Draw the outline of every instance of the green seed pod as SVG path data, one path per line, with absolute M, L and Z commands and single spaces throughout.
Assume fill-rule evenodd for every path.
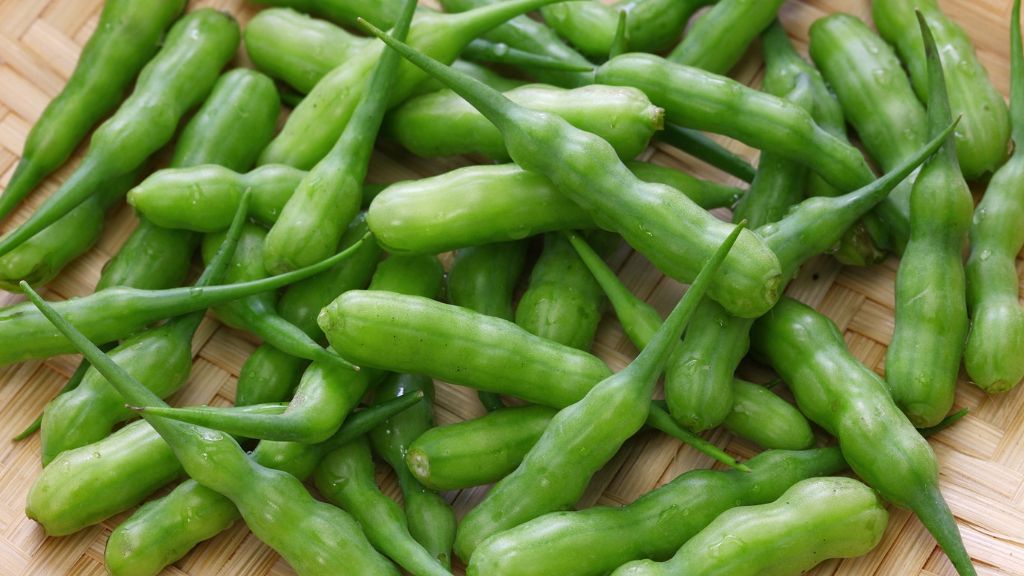
M 91 196 L 102 183 L 135 170 L 172 137 L 182 116 L 202 101 L 213 87 L 220 70 L 234 53 L 239 41 L 239 26 L 230 16 L 211 9 L 204 9 L 188 13 L 171 28 L 160 51 L 146 66 L 140 74 L 132 94 L 115 113 L 93 133 L 88 150 L 76 171 L 22 225 L 0 240 L 0 255 L 5 254 L 60 218 Z
M 795 300 L 783 298 L 774 309 L 755 323 L 751 333 L 752 350 L 776 370 L 791 389 L 802 412 L 811 420 L 836 437 L 845 458 L 856 474 L 892 503 L 910 508 L 934 536 L 962 576 L 976 574 L 964 546 L 955 521 L 939 490 L 937 464 L 931 448 L 893 401 L 885 384 L 876 374 L 856 360 L 848 349 L 842 335 L 829 319 Z
M 287 8 L 270 8 L 259 12 L 250 20 L 244 30 L 244 41 L 247 53 L 257 68 L 274 78 L 279 79 L 303 94 L 307 94 L 326 73 L 351 58 L 369 43 L 367 39 L 352 35 L 341 28 Z
M 721 0 L 705 14 L 696 20 L 687 32 L 682 42 L 668 54 L 667 59 L 676 63 L 701 69 L 717 74 L 727 74 L 738 62 L 747 51 L 749 46 L 774 20 L 782 4 L 783 0 Z
M 596 576 L 610 572 L 627 561 L 643 558 L 667 559 L 723 512 L 735 506 L 748 506 L 766 503 L 776 499 L 794 483 L 812 477 L 838 473 L 847 467 L 838 450 L 833 447 L 795 452 L 773 450 L 762 453 L 748 461 L 750 472 L 702 470 L 689 471 L 623 507 L 599 506 L 578 511 L 555 512 L 547 514 L 485 540 L 476 551 L 469 564 L 467 574 L 474 576 L 539 576 L 553 574 L 568 576 Z
M 793 406 L 773 393 L 763 386 L 739 380 L 733 380 L 733 401 L 732 410 L 722 423 L 733 434 L 752 441 L 766 449 L 800 450 L 810 448 L 814 443 L 813 432 L 806 418 Z
M 611 143 L 621 158 L 632 159 L 645 149 L 651 137 L 662 125 L 662 110 L 652 105 L 643 93 L 637 90 L 595 85 L 568 90 L 544 85 L 526 85 L 503 93 L 512 101 L 528 108 L 561 116 L 576 127 L 596 134 Z M 498 161 L 509 161 L 502 135 L 495 126 L 467 102 L 450 90 L 443 90 L 409 101 L 390 114 L 388 125 L 389 133 L 416 155 L 425 157 L 480 153 Z
M 27 137 L 21 159 L 0 198 L 0 218 L 4 217 L 48 175 L 64 163 L 93 126 L 116 107 L 138 73 L 158 50 L 164 32 L 177 18 L 187 3 L 183 0 L 162 0 L 145 5 L 129 0 L 113 0 L 104 4 L 96 30 L 83 48 L 75 69 L 64 88 L 47 106 Z
M 688 127 L 728 135 L 756 148 L 767 150 L 798 162 L 818 173 L 840 190 L 851 191 L 873 181 L 873 174 L 859 151 L 818 126 L 807 111 L 782 99 L 749 88 L 731 79 L 694 68 L 674 64 L 656 56 L 644 54 L 625 54 L 609 61 L 597 70 L 596 81 L 603 84 L 634 86 L 643 90 L 655 104 L 664 108 L 667 120 Z
M 664 576 L 683 573 L 701 576 L 724 574 L 739 576 L 769 575 L 776 576 L 797 576 L 827 559 L 856 557 L 868 553 L 880 542 L 888 522 L 888 514 L 874 491 L 856 480 L 843 477 L 805 479 L 794 485 L 773 503 L 734 508 L 725 512 L 680 548 L 676 555 L 662 565 L 646 559 L 624 565 L 611 573 L 615 576 Z
M 677 38 L 692 14 L 702 6 L 713 3 L 713 0 L 620 0 L 613 4 L 591 1 L 568 2 L 544 7 L 541 11 L 546 23 L 586 55 L 596 57 L 607 57 L 611 49 L 616 32 L 618 14 L 623 12 L 627 14 L 625 37 L 629 51 L 646 52 L 657 52 L 668 47 Z
M 293 111 L 281 131 L 261 154 L 260 164 L 281 163 L 309 170 L 325 156 L 344 130 L 356 106 L 366 92 L 367 80 L 385 47 L 379 42 L 373 42 L 341 66 L 337 67 L 324 77 Z M 459 14 L 419 12 L 409 34 L 410 42 L 447 62 L 453 61 L 462 47 L 481 34 L 511 18 L 557 0 L 513 0 Z M 393 105 L 403 101 L 426 76 L 414 67 L 403 63 L 400 67 L 388 101 Z
M 933 33 L 946 75 L 946 83 L 951 112 L 954 117 L 962 116 L 963 120 L 956 134 L 957 154 L 964 176 L 968 180 L 974 180 L 996 169 L 1006 158 L 1010 128 L 1009 115 L 1005 100 L 988 79 L 988 74 L 978 59 L 970 39 L 962 28 L 942 12 L 936 0 L 874 0 L 872 4 L 872 16 L 880 35 L 896 47 L 909 72 L 916 93 L 923 102 L 930 102 L 928 72 L 924 47 L 915 17 L 915 10 L 921 11 Z

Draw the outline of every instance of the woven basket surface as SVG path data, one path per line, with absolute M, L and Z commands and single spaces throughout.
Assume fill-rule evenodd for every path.
M 941 465 L 942 490 L 957 519 L 967 547 L 983 575 L 1024 576 L 1024 385 L 1007 394 L 990 397 L 961 378 L 955 405 L 971 409 L 967 418 L 931 439 Z M 96 27 L 102 0 L 0 0 L 0 184 L 9 181 L 30 128 L 71 74 L 81 48 Z M 51 538 L 24 514 L 26 495 L 40 468 L 38 435 L 21 443 L 0 442 L 0 575 L 104 574 L 103 551 L 108 534 L 127 514 L 67 537 Z M 836 321 L 853 353 L 869 367 L 883 374 L 885 352 L 893 331 L 894 282 L 898 261 L 893 258 L 869 269 L 845 268 L 823 255 L 806 264 L 787 293 L 815 307 Z M 632 439 L 594 479 L 580 505 L 623 504 L 690 469 L 711 466 L 709 459 L 659 433 L 645 432 Z M 908 511 L 892 509 L 890 525 L 880 545 L 871 554 L 857 559 L 825 562 L 812 572 L 815 576 L 955 575 L 952 567 L 920 523 Z M 194 370 L 188 386 L 169 400 L 173 405 L 231 403 L 241 365 L 259 341 L 206 318 L 194 341 Z M 30 422 L 76 367 L 78 356 L 64 356 L 0 367 L 0 438 L 10 438 Z M 282 575 L 294 572 L 240 523 L 204 544 L 164 571 L 165 575 Z M 942 0 L 942 7 L 968 31 L 995 85 L 1004 95 L 1009 93 L 1009 25 L 1012 0 Z M 137 221 L 129 206 L 112 209 L 100 244 L 70 266 L 46 288 L 48 300 L 91 294 L 103 265 L 127 237 Z M 662 275 L 642 257 L 623 248 L 612 261 L 630 288 L 666 314 L 685 288 Z M 870 21 L 869 0 L 788 0 L 779 16 L 802 52 L 806 52 L 808 28 L 815 19 L 842 10 Z M 374 156 L 370 179 L 385 182 L 436 174 L 470 162 L 464 159 L 421 160 L 390 148 Z M 438 385 L 436 414 L 439 425 L 483 414 L 472 391 L 442 383 Z M 621 369 L 636 353 L 611 314 L 603 320 L 594 349 L 614 369 Z M 645 153 L 653 161 L 721 181 L 734 180 L 660 144 Z M 81 156 L 80 152 L 0 228 L 6 233 L 66 178 Z M 231 12 L 244 24 L 260 7 L 240 0 L 193 1 L 189 9 L 209 5 Z M 763 66 L 755 46 L 731 75 L 749 84 L 759 84 Z M 745 459 L 757 449 L 721 430 L 706 434 L 706 438 Z M 484 487 L 446 494 L 460 516 L 484 496 Z M 394 476 L 380 467 L 378 476 L 387 495 L 400 498 Z M 757 152 L 730 140 L 726 146 L 754 160 Z M 745 367 L 746 375 L 764 382 L 771 374 L 755 367 Z M 20 301 L 22 297 L 0 292 L 0 306 Z M 235 64 L 249 65 L 241 49 Z

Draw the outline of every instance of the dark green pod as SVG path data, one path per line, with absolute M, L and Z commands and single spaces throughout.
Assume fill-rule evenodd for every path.
M 133 92 L 120 108 L 93 133 L 88 150 L 76 171 L 22 225 L 0 240 L 0 255 L 5 254 L 63 216 L 93 194 L 102 183 L 135 170 L 151 155 L 171 139 L 182 116 L 202 101 L 213 87 L 220 70 L 234 53 L 239 41 L 238 25 L 231 16 L 210 9 L 190 12 L 172 27 L 160 51 L 146 66 L 140 74 Z
M 448 277 L 448 297 L 453 304 L 467 308 L 483 314 L 509 320 L 513 318 L 513 299 L 517 283 L 525 265 L 527 244 L 522 241 L 477 246 L 460 249 L 455 255 Z
M 397 20 L 402 8 L 402 0 L 260 0 L 259 4 L 268 4 L 274 6 L 284 6 L 307 13 L 319 15 L 338 24 L 350 26 L 356 25 L 357 18 L 361 18 L 377 26 L 385 28 L 392 28 Z
M 756 148 L 767 150 L 801 163 L 821 175 L 840 190 L 851 191 L 867 184 L 875 178 L 859 151 L 818 126 L 807 111 L 782 99 L 749 88 L 731 79 L 694 68 L 674 64 L 656 56 L 643 54 L 626 54 L 613 59 L 597 69 L 596 78 L 599 83 L 632 86 L 642 89 L 655 104 L 664 108 L 667 120 L 688 127 L 728 135 Z
M 735 506 L 762 504 L 774 500 L 795 483 L 806 478 L 838 473 L 847 467 L 836 447 L 794 452 L 773 450 L 765 452 L 747 461 L 750 472 L 702 470 L 689 471 L 623 507 L 599 506 L 583 510 L 550 513 L 485 540 L 471 558 L 467 573 L 472 576 L 542 576 L 557 574 L 564 576 L 595 576 L 606 574 L 627 561 L 643 558 L 666 559 L 676 552 L 681 545 L 698 533 L 723 512 Z
M 594 85 L 569 90 L 543 85 L 525 85 L 503 93 L 508 99 L 528 108 L 561 116 L 576 127 L 596 134 L 611 143 L 621 158 L 632 159 L 645 149 L 652 135 L 662 127 L 662 112 L 640 91 L 628 88 Z M 408 101 L 390 114 L 387 129 L 402 145 L 417 155 L 425 157 L 480 153 L 498 161 L 508 161 L 509 157 L 499 130 L 470 104 L 450 90 L 443 90 Z
M 888 522 L 888 514 L 875 492 L 857 480 L 843 477 L 827 477 L 801 480 L 772 503 L 734 508 L 725 512 L 681 547 L 672 558 L 661 564 L 646 560 L 628 563 L 614 571 L 612 576 L 667 576 L 683 572 L 697 576 L 724 574 L 739 576 L 797 576 L 829 558 L 850 558 L 867 554 L 880 542 Z
M 1009 113 L 1004 98 L 989 80 L 987 72 L 978 59 L 970 39 L 959 25 L 942 12 L 937 0 L 873 0 L 872 5 L 872 16 L 880 35 L 895 46 L 907 68 L 917 95 L 923 102 L 929 102 L 928 85 L 928 72 L 924 47 L 915 17 L 915 10 L 922 13 L 934 35 L 944 69 L 952 116 L 963 116 L 962 121 L 956 133 L 957 156 L 966 180 L 974 180 L 996 169 L 1006 158 L 1010 127 Z
M 141 69 L 158 50 L 164 32 L 177 18 L 187 3 L 183 0 L 162 0 L 144 5 L 132 0 L 116 0 L 105 3 L 95 32 L 83 48 L 74 71 L 62 91 L 47 106 L 27 137 L 21 159 L 0 198 L 0 218 L 4 217 L 47 176 L 63 164 L 92 127 L 115 108 Z
M 697 19 L 684 36 L 683 41 L 668 54 L 667 59 L 676 63 L 702 69 L 717 74 L 727 74 L 745 54 L 750 44 L 772 23 L 782 4 L 783 0 L 721 0 L 705 14 Z M 635 51 L 649 51 L 639 49 Z

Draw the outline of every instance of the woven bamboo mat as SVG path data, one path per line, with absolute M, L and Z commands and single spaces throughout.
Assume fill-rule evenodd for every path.
M 1024 385 L 1012 393 L 992 398 L 961 381 L 956 406 L 971 408 L 970 416 L 931 440 L 941 464 L 942 490 L 960 524 L 965 543 L 983 575 L 1024 576 Z M 95 28 L 102 0 L 0 0 L 0 183 L 9 179 L 30 127 L 73 70 L 80 49 Z M 40 469 L 38 438 L 18 443 L 0 442 L 0 576 L 27 574 L 103 574 L 103 548 L 111 529 L 124 519 L 123 515 L 67 538 L 49 538 L 23 512 L 27 491 Z M 836 321 L 855 355 L 880 373 L 893 327 L 893 286 L 897 263 L 894 258 L 870 269 L 844 268 L 821 256 L 805 266 L 788 293 L 816 307 Z M 624 504 L 689 469 L 711 465 L 708 459 L 662 435 L 648 432 L 635 437 L 593 481 L 582 504 Z M 895 510 L 884 540 L 872 554 L 856 560 L 827 562 L 812 572 L 817 576 L 954 575 L 954 571 L 920 523 L 907 512 Z M 195 367 L 189 386 L 170 400 L 175 404 L 228 404 L 232 399 L 240 367 L 257 342 L 251 337 L 206 320 L 194 341 Z M 78 364 L 75 355 L 0 367 L 0 438 L 9 438 L 34 418 Z M 167 575 L 292 574 L 292 570 L 240 523 L 164 571 Z M 997 87 L 1006 95 L 1009 85 L 1008 34 L 1011 0 L 943 0 L 942 7 L 968 30 Z M 91 293 L 103 263 L 116 251 L 135 224 L 131 209 L 123 206 L 110 213 L 105 234 L 96 248 L 70 266 L 48 288 L 48 299 L 59 299 Z M 630 288 L 666 313 L 684 290 L 678 283 L 664 278 L 642 258 L 623 249 L 615 262 Z M 870 14 L 869 0 L 789 0 L 780 15 L 803 51 L 810 22 L 830 12 L 845 10 L 866 19 Z M 467 162 L 457 159 L 426 161 L 393 152 L 376 155 L 370 176 L 377 181 L 391 181 L 442 172 Z M 473 393 L 458 387 L 439 385 L 436 417 L 441 425 L 483 413 Z M 594 349 L 617 370 L 636 353 L 613 318 L 605 318 Z M 656 162 L 689 170 L 701 176 L 725 180 L 725 176 L 665 148 L 648 151 Z M 6 232 L 70 173 L 67 166 L 1 228 Z M 747 83 L 758 83 L 762 64 L 755 48 L 732 74 Z M 716 430 L 708 438 L 744 459 L 755 453 L 751 445 Z M 244 23 L 258 8 L 239 0 L 214 0 L 197 3 L 227 9 Z M 484 495 L 483 488 L 447 494 L 461 515 Z M 387 493 L 397 497 L 395 481 L 381 469 L 381 479 Z M 731 141 L 727 146 L 753 159 L 757 153 Z M 0 292 L 0 306 L 21 298 Z

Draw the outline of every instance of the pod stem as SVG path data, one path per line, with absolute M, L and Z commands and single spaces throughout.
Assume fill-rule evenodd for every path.
M 715 460 L 725 465 L 742 472 L 751 472 L 750 468 L 744 464 L 740 463 L 730 455 L 718 447 L 697 435 L 686 430 L 674 420 L 658 401 L 652 403 L 648 417 L 647 424 L 679 440 Z
M 929 131 L 932 136 L 942 132 L 942 128 L 950 122 L 952 117 L 943 67 L 933 35 L 924 15 L 920 10 L 915 10 L 925 48 L 928 74 L 928 111 Z M 955 137 L 951 134 L 947 138 L 941 153 L 945 155 L 945 160 L 952 166 L 958 166 Z
M 936 482 L 919 491 L 914 501 L 910 502 L 909 506 L 936 540 L 949 559 L 960 576 L 976 576 L 976 572 L 969 555 L 965 548 L 955 519 L 940 492 Z

